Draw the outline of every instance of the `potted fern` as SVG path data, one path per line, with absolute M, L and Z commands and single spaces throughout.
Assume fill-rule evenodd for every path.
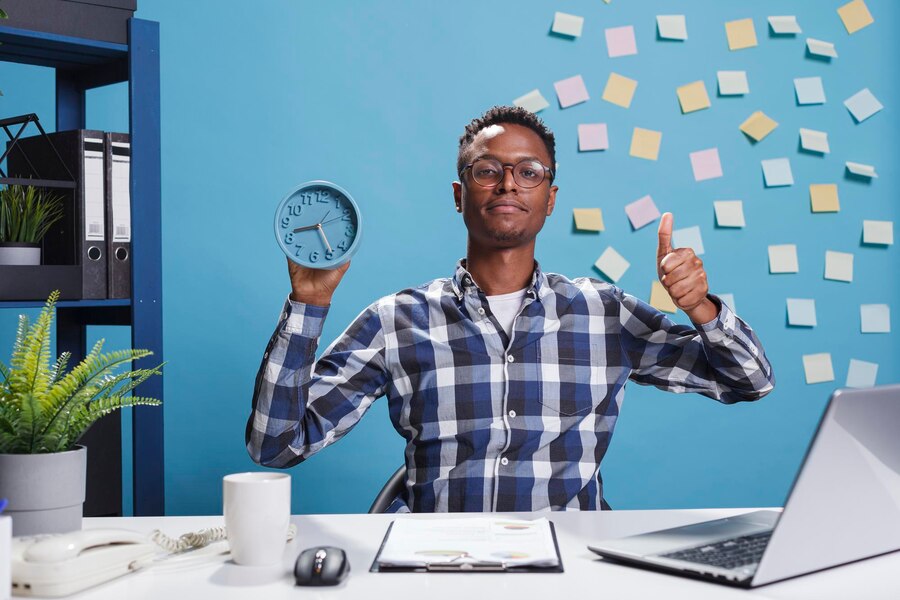
M 7 510 L 13 517 L 13 534 L 58 533 L 81 529 L 82 506 L 85 498 L 86 448 L 77 444 L 77 440 L 96 420 L 113 411 L 128 406 L 161 404 L 157 399 L 132 396 L 128 394 L 151 376 L 161 374 L 161 366 L 147 369 L 135 369 L 116 374 L 115 370 L 122 365 L 150 355 L 151 351 L 131 349 L 102 353 L 103 340 L 98 341 L 85 358 L 71 370 L 67 370 L 70 353 L 64 352 L 51 364 L 50 345 L 55 306 L 59 294 L 56 290 L 50 296 L 33 325 L 25 314 L 20 316 L 9 366 L 0 362 L 0 495 L 10 500 Z
M 33 186 L 10 185 L 0 190 L 0 265 L 41 265 L 41 241 L 50 228 L 63 217 L 64 211 L 61 198 L 38 189 Z

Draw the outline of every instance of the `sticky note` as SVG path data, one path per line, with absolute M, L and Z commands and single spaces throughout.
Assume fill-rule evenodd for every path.
M 565 108 L 587 101 L 589 97 L 587 90 L 581 75 L 577 75 L 554 83 L 555 90 L 556 90 L 559 102 L 561 108 Z
M 798 103 L 802 105 L 815 104 L 822 104 L 826 102 L 826 98 L 822 82 L 821 77 L 808 77 L 806 78 L 794 78 L 794 84 Z
M 757 46 L 757 39 L 752 19 L 747 19 L 731 21 L 725 23 L 729 49 L 733 51 Z
M 657 160 L 661 142 L 662 132 L 634 127 L 630 150 L 630 155 L 636 157 L 652 160 Z
M 823 154 L 830 152 L 827 133 L 810 129 L 800 128 L 800 135 L 801 147 L 805 150 L 811 152 L 815 152 Z
M 829 42 L 824 41 L 811 38 L 807 38 L 807 49 L 810 54 L 830 58 L 835 58 L 838 56 L 834 44 Z
M 721 293 L 717 295 L 719 298 L 733 313 L 737 314 L 735 300 L 733 294 L 729 293 Z
M 874 20 L 863 0 L 854 0 L 838 8 L 837 11 L 848 33 L 852 34 L 873 23 Z
M 636 230 L 652 222 L 660 217 L 660 213 L 650 195 L 647 195 L 625 206 L 625 211 L 631 223 L 632 227 Z
M 862 122 L 883 109 L 883 105 L 878 101 L 868 88 L 865 88 L 843 102 L 857 122 Z
M 815 302 L 814 299 L 807 299 L 787 298 L 788 325 L 813 327 L 817 325 L 816 318 Z
M 531 112 L 536 113 L 548 107 L 549 107 L 549 102 L 543 97 L 538 89 L 535 89 L 528 93 L 513 100 L 513 105 L 524 108 Z
M 658 310 L 669 313 L 673 313 L 677 312 L 677 307 L 667 291 L 660 281 L 654 280 L 651 287 L 651 294 L 649 304 Z
M 722 177 L 723 173 L 717 147 L 709 149 L 690 153 L 690 159 L 695 180 L 700 181 Z
M 689 247 L 693 249 L 694 253 L 698 256 L 704 254 L 704 249 L 702 241 L 700 228 L 699 225 L 685 228 L 673 230 L 672 235 L 672 243 L 675 248 Z
M 799 272 L 799 268 L 797 254 L 796 245 L 792 244 L 785 244 L 781 245 L 768 245 L 769 267 L 770 273 L 795 273 Z
M 812 212 L 837 212 L 840 210 L 837 184 L 811 184 L 809 188 L 811 207 Z
M 778 126 L 778 123 L 766 115 L 761 111 L 756 111 L 747 118 L 740 126 L 740 130 L 758 142 L 764 138 Z
M 803 355 L 803 360 L 806 383 L 813 384 L 834 381 L 834 376 L 830 352 L 817 354 Z
M 579 151 L 585 151 L 605 150 L 609 148 L 607 126 L 604 122 L 594 124 L 579 124 L 578 129 Z
M 688 36 L 686 28 L 686 21 L 684 15 L 657 15 L 657 25 L 659 37 L 663 39 L 682 40 L 686 40 Z
M 715 215 L 718 226 L 723 227 L 745 227 L 745 222 L 741 200 L 722 200 L 714 202 Z
M 848 171 L 853 174 L 862 177 L 877 178 L 878 176 L 875 171 L 875 166 L 863 164 L 848 161 L 845 164 Z
M 625 108 L 629 107 L 632 101 L 638 82 L 615 73 L 610 73 L 609 77 L 602 96 L 603 100 Z
M 618 281 L 624 274 L 630 266 L 629 262 L 611 247 L 608 247 L 601 255 L 596 262 L 594 266 L 610 279 L 614 283 Z
M 576 229 L 583 231 L 604 231 L 605 228 L 602 216 L 602 212 L 600 208 L 574 208 L 573 213 Z
M 791 15 L 792 16 L 769 16 L 768 21 L 773 33 L 779 35 L 788 35 L 797 34 L 802 32 L 795 16 Z
M 886 304 L 860 304 L 861 326 L 861 333 L 890 333 L 890 307 Z
M 624 27 L 609 28 L 605 29 L 605 34 L 609 58 L 638 54 L 633 26 L 622 26 Z
M 826 250 L 824 279 L 847 282 L 853 282 L 853 264 L 854 254 L 848 253 Z
M 863 220 L 863 243 L 868 244 L 889 245 L 893 244 L 893 221 Z
M 870 388 L 875 386 L 876 382 L 878 368 L 878 364 L 870 362 L 855 359 L 851 359 L 850 362 L 845 386 L 852 388 Z
M 790 186 L 794 183 L 789 158 L 776 158 L 776 159 L 761 160 L 766 187 Z
M 718 89 L 720 95 L 742 95 L 750 93 L 749 86 L 746 74 L 746 71 L 717 71 Z
M 562 35 L 573 37 L 577 37 L 581 36 L 583 27 L 584 19 L 583 17 L 560 12 L 555 12 L 553 24 L 551 30 L 555 33 Z
M 710 102 L 703 80 L 693 82 L 677 88 L 676 92 L 681 106 L 682 113 L 685 114 L 710 107 Z

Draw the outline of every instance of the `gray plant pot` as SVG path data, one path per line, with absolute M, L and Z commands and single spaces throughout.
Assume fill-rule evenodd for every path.
M 37 454 L 0 454 L 0 497 L 6 497 L 9 503 L 5 512 L 12 516 L 13 535 L 18 536 L 48 533 L 63 533 L 81 529 L 83 505 L 85 498 L 86 460 L 87 448 L 79 445 L 75 450 L 55 453 Z
M 41 265 L 41 248 L 39 244 L 4 242 L 0 242 L 0 265 L 15 265 L 19 266 L 24 265 Z

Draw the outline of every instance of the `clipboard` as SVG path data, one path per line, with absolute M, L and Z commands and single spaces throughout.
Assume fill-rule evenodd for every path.
M 380 557 L 387 543 L 394 525 L 393 520 L 387 530 L 369 571 L 373 573 L 382 572 L 412 572 L 419 573 L 442 572 L 481 573 L 564 573 L 564 568 L 559 549 L 554 523 L 549 520 L 549 527 L 554 549 L 556 554 L 557 564 L 552 566 L 524 565 L 507 565 L 502 562 L 468 562 L 456 563 L 447 561 L 426 563 L 421 566 L 400 566 L 381 563 Z

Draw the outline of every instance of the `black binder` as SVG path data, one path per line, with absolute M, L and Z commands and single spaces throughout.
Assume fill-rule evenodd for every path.
M 107 295 L 107 260 L 105 212 L 104 133 L 92 130 L 74 130 L 47 134 L 60 155 L 54 155 L 45 140 L 38 136 L 20 138 L 12 147 L 6 160 L 10 177 L 65 180 L 69 178 L 66 168 L 75 176 L 75 189 L 49 189 L 46 191 L 63 196 L 64 216 L 48 232 L 43 241 L 43 263 L 51 265 L 81 265 L 81 299 L 105 299 Z M 60 157 L 66 165 L 60 164 Z
M 108 297 L 112 299 L 123 299 L 131 297 L 131 214 L 130 191 L 130 170 L 131 150 L 129 134 L 120 133 L 106 133 L 105 138 L 105 177 L 106 181 L 105 196 L 106 219 L 107 265 Z

